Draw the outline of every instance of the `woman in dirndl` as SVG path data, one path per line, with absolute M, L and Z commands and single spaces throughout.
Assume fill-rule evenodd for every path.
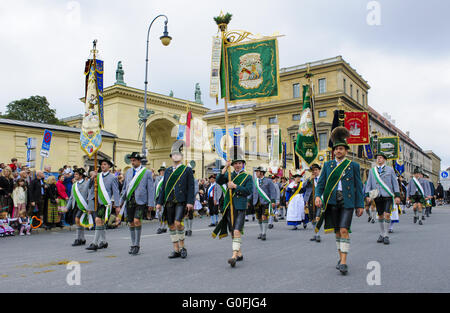
M 55 176 L 49 176 L 47 180 L 48 187 L 45 194 L 46 199 L 47 203 L 47 222 L 46 229 L 50 229 L 56 226 L 60 223 L 60 218 L 58 212 L 58 205 L 57 203 L 58 193 L 56 185 L 56 180 Z
M 63 226 L 62 219 L 63 221 L 63 215 L 68 211 L 66 207 L 67 202 L 69 198 L 66 192 L 66 188 L 64 184 L 64 175 L 59 175 L 56 185 L 58 195 L 57 200 L 58 213 L 60 221 L 58 225 L 56 225 L 62 228 Z
M 301 178 L 302 174 L 298 169 L 293 176 L 294 182 L 290 183 L 286 190 L 287 213 L 286 220 L 287 218 L 287 225 L 293 226 L 292 230 L 297 230 L 297 226 L 303 223 L 303 227 L 306 228 L 308 221 L 305 212 L 305 208 L 303 195 L 299 192 L 302 186 Z

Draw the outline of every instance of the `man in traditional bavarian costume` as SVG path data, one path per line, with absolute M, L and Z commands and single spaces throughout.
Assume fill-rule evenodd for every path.
M 311 176 L 305 183 L 300 191 L 304 196 L 305 205 L 308 209 L 308 214 L 312 224 L 315 232 L 314 236 L 309 240 L 311 241 L 320 242 L 321 240 L 319 230 L 320 232 L 320 228 L 316 233 L 316 224 L 319 220 L 321 210 L 315 206 L 315 192 L 320 174 L 321 168 L 318 164 L 311 164 L 309 171 L 311 171 Z
M 413 172 L 413 177 L 410 181 L 407 187 L 407 201 L 411 201 L 413 203 L 414 217 L 414 224 L 419 220 L 419 225 L 423 225 L 423 220 L 425 220 L 423 207 L 431 192 L 428 182 L 424 179 L 422 177 L 421 171 L 417 168 Z M 422 219 L 418 218 L 418 211 L 421 215 Z
M 72 187 L 72 192 L 70 197 L 67 203 L 67 209 L 71 209 L 75 211 L 72 216 L 75 216 L 76 229 L 76 233 L 77 237 L 72 246 L 77 246 L 84 245 L 86 242 L 84 234 L 84 227 L 93 227 L 93 221 L 92 217 L 88 213 L 88 204 L 89 184 L 89 180 L 85 176 L 85 170 L 82 168 L 77 168 L 74 172 L 74 176 L 75 182 Z
M 221 186 L 216 183 L 216 176 L 212 174 L 209 178 L 210 185 L 209 186 L 207 192 L 208 205 L 209 213 L 211 219 L 211 223 L 208 227 L 215 227 L 218 223 L 218 219 L 219 201 L 222 195 L 222 190 Z
M 336 158 L 325 163 L 316 188 L 316 207 L 319 208 L 323 207 L 319 221 L 316 226 L 318 230 L 325 221 L 325 232 L 334 231 L 336 236 L 336 243 L 340 259 L 336 267 L 344 276 L 348 271 L 347 260 L 350 244 L 349 231 L 354 210 L 357 208 L 357 216 L 359 217 L 363 214 L 364 208 L 364 201 L 363 186 L 360 176 L 360 165 L 345 158 L 350 148 L 345 140 L 351 135 L 345 127 L 336 127 L 330 136 L 333 143 L 333 152 Z
M 303 196 L 300 192 L 302 186 L 302 182 L 301 180 L 302 174 L 301 170 L 296 170 L 293 176 L 294 181 L 288 185 L 286 192 L 287 212 L 286 218 L 288 226 L 293 226 L 292 230 L 298 230 L 297 226 L 303 223 L 304 228 L 306 228 L 307 224 L 305 212 L 305 205 L 304 201 Z
M 394 205 L 400 205 L 400 192 L 396 174 L 393 168 L 386 165 L 386 157 L 383 153 L 379 152 L 375 154 L 376 162 L 376 166 L 370 170 L 367 182 L 365 188 L 365 195 L 368 201 L 370 201 L 372 197 L 368 198 L 370 193 L 375 193 L 374 199 L 378 215 L 378 220 L 380 227 L 380 235 L 377 241 L 379 243 L 390 244 L 388 233 L 391 220 L 391 212 L 394 208 Z
M 261 231 L 258 237 L 258 239 L 265 241 L 268 227 L 268 221 L 269 217 L 273 212 L 272 205 L 278 202 L 276 188 L 270 178 L 264 177 L 267 170 L 264 166 L 259 166 L 255 171 L 256 178 L 254 178 L 253 189 L 252 203 L 255 208 L 256 217 Z
M 164 206 L 164 214 L 169 226 L 170 237 L 173 244 L 173 251 L 169 256 L 170 259 L 182 257 L 183 259 L 187 257 L 187 251 L 185 247 L 185 233 L 182 221 L 186 214 L 186 210 L 190 211 L 194 209 L 194 195 L 195 191 L 194 182 L 194 178 L 192 168 L 183 164 L 183 149 L 185 145 L 184 141 L 178 140 L 173 144 L 170 156 L 173 162 L 173 166 L 168 168 L 165 172 L 163 182 L 159 196 L 157 200 L 157 210 Z
M 273 211 L 271 215 L 269 217 L 268 229 L 272 229 L 274 226 L 273 222 L 278 222 L 277 216 L 279 215 L 279 211 L 280 195 L 281 195 L 280 190 L 280 184 L 278 181 L 279 177 L 277 175 L 273 175 L 271 178 L 273 184 L 274 184 L 276 192 L 276 204 L 273 205 Z
M 108 247 L 108 243 L 106 242 L 105 223 L 107 223 L 113 206 L 115 210 L 119 208 L 120 198 L 119 186 L 117 177 L 110 173 L 110 169 L 113 167 L 113 163 L 109 160 L 100 160 L 101 173 L 97 174 L 97 190 L 98 196 L 97 209 L 95 212 L 95 184 L 92 180 L 90 184 L 91 186 L 88 197 L 89 214 L 92 214 L 95 219 L 96 229 L 95 227 L 94 241 L 85 249 L 94 251 Z
M 286 201 L 286 191 L 289 184 L 289 183 L 286 177 L 282 177 L 281 179 L 280 190 L 280 209 L 279 213 L 280 215 L 279 219 L 282 220 L 284 220 L 286 213 L 286 206 L 287 208 Z
M 162 184 L 163 184 L 164 173 L 166 169 L 164 165 L 159 168 L 158 173 L 159 175 L 155 177 L 155 204 L 157 200 L 158 199 Z M 164 212 L 164 207 L 161 207 L 161 209 L 157 211 L 158 218 L 160 225 L 160 226 L 157 230 L 157 234 L 159 234 L 167 232 L 167 221 L 164 217 L 163 210 Z
M 129 254 L 133 255 L 137 255 L 139 251 L 142 227 L 141 221 L 148 210 L 154 206 L 154 183 L 151 171 L 141 164 L 145 156 L 137 152 L 133 152 L 130 156 L 132 167 L 126 173 L 121 196 L 123 203 L 120 215 L 125 211 L 131 237 L 131 244 Z
M 228 261 L 231 267 L 235 267 L 237 261 L 242 261 L 243 259 L 241 248 L 243 230 L 245 222 L 245 217 L 247 205 L 247 197 L 253 193 L 253 181 L 251 175 L 247 174 L 244 169 L 245 164 L 244 155 L 240 147 L 235 146 L 230 148 L 230 154 L 232 161 L 227 161 L 226 165 L 217 178 L 217 184 L 227 184 L 227 189 L 224 195 L 223 209 L 222 207 L 223 216 L 221 220 L 214 230 L 212 236 L 222 238 L 228 236 L 228 230 L 232 235 L 232 248 L 233 252 L 232 256 Z M 231 173 L 231 182 L 229 179 L 227 171 L 231 165 L 234 169 Z M 231 198 L 232 203 L 230 203 L 230 192 Z

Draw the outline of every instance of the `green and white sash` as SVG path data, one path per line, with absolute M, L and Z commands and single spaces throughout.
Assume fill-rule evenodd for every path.
M 269 214 L 272 215 L 273 213 L 273 209 L 272 202 L 268 196 L 260 186 L 259 181 L 260 180 L 256 177 L 254 177 L 254 181 L 255 183 L 256 189 L 258 193 L 265 201 L 269 202 Z
M 422 198 L 425 198 L 425 196 L 423 188 L 417 178 L 413 177 L 413 181 L 417 189 L 420 193 Z
M 394 201 L 394 194 L 387 185 L 381 178 L 380 174 L 379 173 L 376 169 L 375 167 L 371 169 L 377 182 L 393 199 Z
M 160 179 L 160 180 L 157 185 L 155 195 L 155 202 L 158 198 L 163 184 L 164 178 Z
M 72 192 L 76 201 L 78 209 L 80 209 L 83 213 L 80 218 L 80 225 L 83 227 L 88 228 L 92 228 L 94 223 L 93 224 L 93 220 L 92 215 L 87 213 L 88 204 L 86 200 L 83 196 L 79 190 L 78 186 L 79 182 L 77 182 L 73 185 L 72 190 Z
M 121 219 L 123 215 L 127 203 L 131 198 L 131 197 L 136 189 L 139 185 L 140 182 L 145 174 L 148 168 L 142 167 L 135 175 L 128 186 L 126 195 L 126 199 L 120 211 L 119 215 L 119 219 Z
M 105 223 L 108 222 L 109 217 L 111 213 L 112 203 L 111 198 L 108 193 L 105 186 L 102 173 L 99 173 L 97 177 L 97 182 L 99 187 L 98 190 L 98 198 L 101 203 L 106 207 L 105 214 Z

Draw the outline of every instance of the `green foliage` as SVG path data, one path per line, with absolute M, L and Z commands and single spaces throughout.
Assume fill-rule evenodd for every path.
M 7 105 L 7 109 L 6 114 L 1 117 L 16 120 L 20 120 L 34 122 L 50 124 L 57 125 L 67 125 L 60 121 L 56 116 L 56 109 L 51 109 L 49 103 L 45 97 L 36 95 L 38 96 L 31 96 L 30 98 L 12 101 Z
M 229 24 L 232 18 L 232 14 L 228 13 L 224 14 L 226 15 L 221 15 L 217 17 L 214 17 L 214 19 L 217 24 L 217 25 L 224 24 Z

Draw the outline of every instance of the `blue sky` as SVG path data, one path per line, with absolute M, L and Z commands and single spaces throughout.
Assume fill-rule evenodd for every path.
M 0 32 L 2 69 L 0 77 L 0 111 L 4 112 L 8 102 L 34 95 L 46 95 L 59 117 L 80 114 L 84 108 L 78 99 L 83 93 L 83 69 L 93 39 L 98 39 L 98 47 L 105 62 L 105 86 L 114 84 L 117 61 L 123 61 L 126 83 L 133 87 L 144 89 L 145 51 L 146 34 L 149 23 L 156 15 L 163 13 L 169 16 L 169 31 L 174 40 L 169 47 L 163 47 L 158 40 L 163 28 L 163 20 L 157 21 L 152 28 L 150 45 L 149 90 L 167 95 L 172 89 L 176 97 L 194 100 L 195 83 L 200 82 L 203 101 L 207 107 L 215 108 L 214 100 L 208 98 L 211 38 L 218 30 L 212 18 L 222 11 L 234 14 L 230 27 L 268 35 L 278 31 L 286 36 L 280 39 L 280 66 L 285 67 L 340 55 L 370 83 L 369 104 L 381 113 L 388 112 L 403 131 L 410 131 L 412 137 L 421 147 L 435 151 L 442 159 L 442 168 L 450 167 L 450 150 L 445 142 L 449 134 L 448 120 L 450 113 L 448 92 L 450 85 L 450 42 L 447 37 L 450 27 L 450 1 L 379 0 L 381 25 L 371 27 L 367 22 L 369 0 L 337 0 L 222 1 L 210 0 L 180 1 L 176 0 L 128 1 L 102 0 L 80 1 L 0 0 Z

